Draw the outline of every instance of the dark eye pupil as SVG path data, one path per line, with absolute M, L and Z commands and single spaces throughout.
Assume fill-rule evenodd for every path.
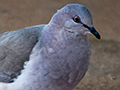
M 78 16 L 74 16 L 76 17 L 73 17 L 73 20 L 78 23 L 80 22 L 80 18 Z

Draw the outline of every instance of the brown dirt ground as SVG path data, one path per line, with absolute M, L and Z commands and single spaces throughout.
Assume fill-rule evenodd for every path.
M 2 33 L 6 31 L 10 31 L 22 28 L 39 24 L 43 24 L 48 23 L 52 16 L 56 11 L 58 9 L 69 3 L 77 3 L 82 4 L 89 8 L 93 16 L 94 25 L 95 27 L 100 33 L 102 37 L 101 40 L 97 40 L 93 35 L 89 35 L 90 40 L 92 48 L 92 52 L 91 61 L 88 72 L 86 74 L 84 78 L 74 90 L 120 90 L 120 27 L 120 0 L 0 0 L 0 33 Z

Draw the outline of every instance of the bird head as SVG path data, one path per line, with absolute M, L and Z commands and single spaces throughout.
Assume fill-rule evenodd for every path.
M 77 36 L 82 35 L 86 35 L 88 33 L 92 33 L 96 38 L 100 39 L 100 35 L 99 34 L 93 26 L 92 16 L 90 12 L 85 6 L 78 4 L 69 4 L 63 7 L 63 8 L 57 11 L 58 12 L 54 14 L 50 22 L 50 24 L 54 24 L 56 26 L 54 27 L 59 27 L 63 29 L 64 27 L 64 30 L 68 31 L 70 33 L 77 35 Z

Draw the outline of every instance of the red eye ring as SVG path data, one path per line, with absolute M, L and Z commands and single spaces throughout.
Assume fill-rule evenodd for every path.
M 73 19 L 76 23 L 80 23 L 81 21 L 79 16 L 75 15 L 73 18 Z

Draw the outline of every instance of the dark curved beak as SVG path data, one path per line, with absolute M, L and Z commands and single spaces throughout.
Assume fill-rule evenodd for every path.
M 94 27 L 90 27 L 84 24 L 83 25 L 84 27 L 90 30 L 91 33 L 98 39 L 100 39 L 100 35 L 96 30 Z

